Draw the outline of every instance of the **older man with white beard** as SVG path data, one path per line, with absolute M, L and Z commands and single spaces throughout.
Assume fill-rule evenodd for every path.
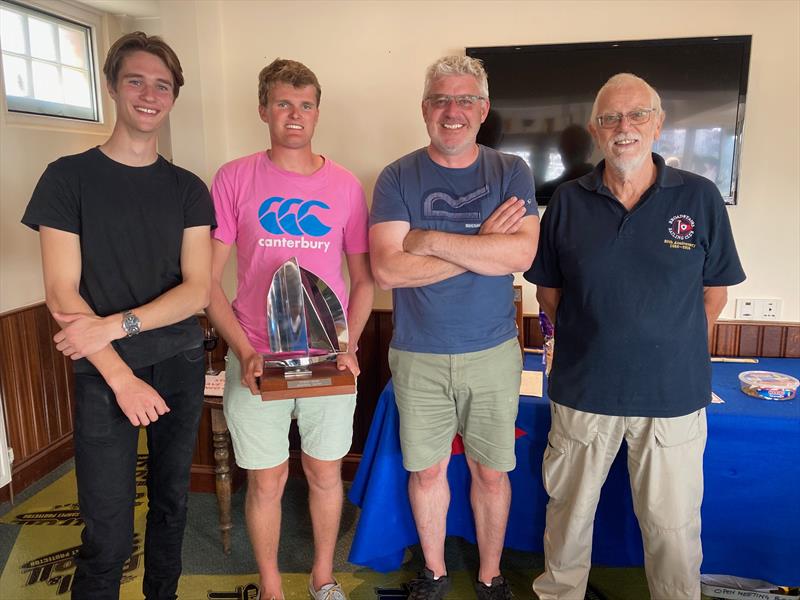
M 746 278 L 739 262 L 723 200 L 714 184 L 698 175 L 667 167 L 661 157 L 651 151 L 665 118 L 657 92 L 641 78 L 625 73 L 613 76 L 598 92 L 588 127 L 605 158 L 593 172 L 559 187 L 544 216 L 535 264 L 524 276 L 536 285 L 539 305 L 555 324 L 557 344 L 549 384 L 552 422 L 543 462 L 543 480 L 549 496 L 544 542 L 545 570 L 532 585 L 540 600 L 584 599 L 590 567 L 593 520 L 602 485 L 624 438 L 628 447 L 628 466 L 635 510 L 642 533 L 647 578 L 652 599 L 700 599 L 700 513 L 703 491 L 702 460 L 706 437 L 705 407 L 711 399 L 708 334 L 727 300 L 727 287 Z

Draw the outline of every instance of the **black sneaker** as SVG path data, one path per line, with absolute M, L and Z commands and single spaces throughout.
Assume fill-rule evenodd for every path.
M 479 580 L 475 582 L 475 589 L 478 600 L 513 600 L 513 595 L 507 581 L 501 574 L 492 579 L 490 587 Z
M 417 578 L 410 581 L 408 585 L 410 590 L 408 600 L 442 600 L 445 596 L 450 587 L 450 580 L 448 576 L 442 576 L 438 579 L 434 579 L 434 574 L 430 569 L 424 568 Z

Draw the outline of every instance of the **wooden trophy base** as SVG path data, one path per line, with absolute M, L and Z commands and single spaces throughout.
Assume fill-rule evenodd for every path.
M 348 369 L 339 371 L 335 362 L 323 362 L 306 367 L 311 371 L 310 375 L 299 377 L 285 378 L 283 368 L 265 368 L 260 379 L 260 388 L 262 400 L 281 400 L 293 398 L 314 397 L 334 395 L 352 394 L 356 393 L 355 377 Z

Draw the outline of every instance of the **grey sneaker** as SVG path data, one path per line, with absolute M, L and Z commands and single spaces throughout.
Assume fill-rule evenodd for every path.
M 414 579 L 409 582 L 410 593 L 407 600 L 442 600 L 445 596 L 450 587 L 450 580 L 448 576 L 443 576 L 438 579 L 434 579 L 434 574 L 430 569 L 425 568 L 419 574 L 418 578 Z
M 313 576 L 309 576 L 308 590 L 311 600 L 348 600 L 339 582 L 334 579 L 333 583 L 324 585 L 320 590 L 315 590 L 313 583 Z
M 475 589 L 478 600 L 513 600 L 513 595 L 505 578 L 501 575 L 492 578 L 491 586 L 486 586 L 482 581 L 475 581 Z

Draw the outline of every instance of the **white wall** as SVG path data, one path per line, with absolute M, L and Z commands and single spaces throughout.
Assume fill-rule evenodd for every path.
M 182 60 L 187 82 L 171 115 L 172 147 L 175 163 L 192 169 L 208 182 L 220 163 L 266 147 L 267 133 L 257 114 L 257 73 L 277 56 L 303 61 L 317 73 L 323 88 L 320 120 L 314 148 L 343 164 L 358 175 L 370 196 L 375 179 L 385 164 L 427 142 L 419 105 L 425 66 L 443 54 L 462 53 L 465 46 L 479 46 L 753 34 L 753 42 L 738 206 L 729 210 L 748 281 L 731 290 L 731 297 L 783 298 L 783 320 L 800 321 L 800 187 L 798 138 L 800 123 L 800 3 L 757 1 L 725 2 L 641 1 L 637 2 L 551 1 L 376 1 L 316 1 L 162 0 L 160 32 L 174 47 Z M 42 299 L 37 248 L 6 243 L 8 215 L 17 221 L 36 178 L 17 176 L 17 166 L 6 167 L 6 138 L 3 134 L 2 265 L 0 311 Z M 30 155 L 66 153 L 43 140 L 26 142 Z M 531 285 L 526 287 L 525 312 L 537 311 Z M 6 200 L 6 174 L 14 177 L 13 198 Z M 377 307 L 390 307 L 390 295 L 379 294 Z M 38 175 L 46 161 L 26 168 Z M 722 316 L 733 317 L 732 301 Z
M 0 313 L 44 300 L 39 242 L 37 233 L 19 223 L 37 181 L 47 165 L 61 156 L 77 153 L 104 142 L 110 134 L 113 124 L 113 105 L 102 86 L 102 103 L 104 123 L 96 124 L 79 123 L 62 119 L 6 113 L 3 93 L 0 97 Z M 28 0 L 28 4 L 37 5 L 52 13 L 97 27 L 96 34 L 97 53 L 101 64 L 109 45 L 108 40 L 120 37 L 120 20 L 88 8 Z
M 162 4 L 162 32 L 181 54 L 198 58 L 187 76 L 201 79 L 204 111 L 174 112 L 172 136 L 176 162 L 196 169 L 208 179 L 220 162 L 266 147 L 266 130 L 257 117 L 256 78 L 259 70 L 277 56 L 300 60 L 316 71 L 323 89 L 320 121 L 314 147 L 356 172 L 370 195 L 376 176 L 388 162 L 427 142 L 419 106 L 424 68 L 442 54 L 463 53 L 464 46 L 476 46 L 753 34 L 753 43 L 738 206 L 729 210 L 748 281 L 731 291 L 731 297 L 782 297 L 784 320 L 800 321 L 800 192 L 798 138 L 800 91 L 800 4 L 793 2 L 544 2 L 361 2 L 258 2 L 229 0 Z M 537 311 L 532 287 L 526 284 L 525 312 Z M 199 127 L 206 131 L 215 148 L 201 145 Z M 389 294 L 379 294 L 377 307 L 390 307 Z M 733 317 L 733 301 L 723 315 Z

